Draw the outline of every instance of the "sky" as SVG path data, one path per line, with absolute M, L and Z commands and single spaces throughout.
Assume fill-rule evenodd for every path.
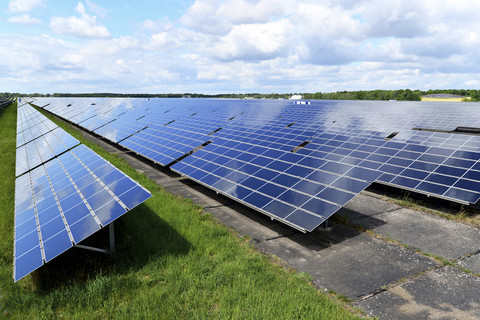
M 327 92 L 348 90 L 403 89 L 480 89 L 480 0 L 402 0 L 396 1 L 374 0 L 147 0 L 80 0 L 7 0 L 0 2 L 0 92 L 41 93 L 90 93 L 101 92 L 124 93 L 268 93 Z

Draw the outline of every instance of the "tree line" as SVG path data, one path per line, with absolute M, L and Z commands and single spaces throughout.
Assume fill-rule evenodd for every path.
M 447 90 L 442 89 L 430 90 L 426 91 L 418 90 L 403 89 L 401 90 L 381 90 L 359 91 L 342 91 L 325 93 L 319 92 L 311 94 L 304 94 L 304 99 L 317 99 L 340 100 L 387 100 L 410 101 L 420 101 L 422 96 L 433 94 L 452 94 L 467 97 L 471 97 L 471 101 L 480 101 L 480 90 L 451 89 Z
M 184 97 L 193 98 L 227 98 L 244 99 L 248 98 L 259 99 L 289 99 L 293 94 L 302 95 L 303 99 L 338 100 L 387 100 L 410 101 L 419 101 L 423 95 L 445 93 L 458 95 L 466 97 L 471 97 L 471 101 L 480 101 L 480 90 L 466 89 L 438 89 L 425 91 L 419 90 L 401 89 L 399 90 L 378 90 L 356 91 L 321 92 L 311 93 L 267 93 L 246 93 L 238 94 L 234 93 L 226 94 L 209 94 L 187 93 L 146 94 L 94 93 L 63 93 L 45 94 L 35 93 L 31 94 L 11 93 L 6 92 L 0 93 L 0 97 L 4 98 L 19 97 L 113 97 L 152 98 L 180 98 Z

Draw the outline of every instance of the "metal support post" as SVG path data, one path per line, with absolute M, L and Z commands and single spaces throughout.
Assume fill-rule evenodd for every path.
M 319 231 L 330 231 L 331 229 L 329 225 L 329 221 L 328 219 L 326 220 L 322 223 L 321 227 L 318 228 Z
M 109 225 L 109 235 L 110 249 L 110 253 L 113 253 L 115 250 L 115 243 L 114 228 L 114 224 L 112 221 Z
M 105 249 L 95 248 L 96 247 L 87 246 L 79 244 L 75 245 L 76 248 L 78 248 L 93 251 L 102 253 L 109 254 L 113 253 L 115 250 L 115 241 L 114 230 L 114 226 L 113 222 L 109 224 L 109 244 L 110 248 L 109 250 Z

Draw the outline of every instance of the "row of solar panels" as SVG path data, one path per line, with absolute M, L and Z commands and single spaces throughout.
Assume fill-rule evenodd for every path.
M 77 140 L 40 113 L 28 104 L 22 104 L 17 108 L 17 135 L 15 201 L 14 280 L 17 281 L 110 223 L 151 196 L 149 192 Z
M 10 98 L 0 98 L 0 108 L 1 108 L 5 107 L 9 105 L 13 102 L 14 102 L 14 99 Z
M 171 99 L 121 99 L 51 98 L 35 100 L 35 104 L 63 118 L 156 162 L 302 231 L 311 231 L 373 182 L 378 182 L 462 203 L 476 203 L 480 197 L 480 135 L 463 133 L 459 128 L 480 128 L 480 106 L 474 103 L 466 105 L 450 104 L 332 101 L 313 101 L 309 104 L 300 105 L 287 101 L 259 100 Z

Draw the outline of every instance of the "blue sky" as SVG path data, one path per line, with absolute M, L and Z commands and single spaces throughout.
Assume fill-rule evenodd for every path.
M 480 10 L 480 1 L 452 0 L 407 0 L 395 1 L 373 0 L 222 0 L 167 0 L 159 1 L 93 0 L 71 1 L 49 0 L 12 0 L 2 2 L 0 9 L 0 92 L 44 93 L 65 92 L 175 93 L 194 92 L 200 93 L 253 92 L 325 92 L 345 90 L 458 88 L 480 88 L 480 21 L 476 15 Z

